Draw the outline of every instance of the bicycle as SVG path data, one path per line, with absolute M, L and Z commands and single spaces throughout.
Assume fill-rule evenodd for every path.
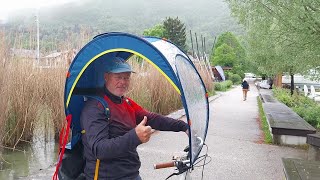
M 190 159 L 190 150 L 189 146 L 185 146 L 187 147 L 183 150 L 185 154 L 181 156 L 174 156 L 170 162 L 161 163 L 157 164 L 154 164 L 154 170 L 159 169 L 166 168 L 175 167 L 177 171 L 173 173 L 166 178 L 166 180 L 173 177 L 173 176 L 177 176 L 179 180 L 192 180 L 191 175 L 191 174 L 195 167 L 203 167 L 202 172 L 202 178 L 203 180 L 204 166 L 211 162 L 211 157 L 207 155 L 208 148 L 206 144 L 201 140 L 202 139 L 198 137 L 196 138 L 200 141 L 198 145 L 204 146 L 202 145 L 206 146 L 206 152 L 204 155 L 197 157 L 195 161 L 192 163 Z M 198 166 L 196 165 L 202 161 L 204 161 L 203 165 Z M 206 162 L 206 158 L 210 158 L 208 162 Z

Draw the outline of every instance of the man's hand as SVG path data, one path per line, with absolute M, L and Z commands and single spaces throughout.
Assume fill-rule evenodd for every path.
M 144 118 L 140 123 L 140 124 L 137 125 L 139 126 L 136 126 L 135 130 L 138 137 L 142 143 L 144 143 L 148 142 L 151 136 L 152 132 L 152 128 L 149 126 L 145 126 L 147 122 L 147 118 L 145 115 Z

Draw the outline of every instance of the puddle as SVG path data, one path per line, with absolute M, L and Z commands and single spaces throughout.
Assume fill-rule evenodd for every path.
M 34 122 L 34 136 L 32 143 L 20 143 L 19 147 L 15 148 L 18 150 L 13 151 L 9 149 L 4 148 L 0 149 L 0 180 L 6 180 L 21 179 L 30 175 L 38 172 L 42 169 L 46 169 L 54 164 L 57 160 L 58 144 L 54 142 L 53 123 L 49 120 L 50 112 L 45 109 L 39 110 L 38 120 Z
M 26 177 L 37 172 L 41 169 L 45 169 L 56 162 L 58 144 L 51 142 L 45 143 L 38 142 L 31 144 L 26 144 L 21 147 L 18 147 L 19 151 L 15 151 L 9 150 L 4 149 L 0 154 L 0 180 L 9 180 L 18 179 L 22 177 Z

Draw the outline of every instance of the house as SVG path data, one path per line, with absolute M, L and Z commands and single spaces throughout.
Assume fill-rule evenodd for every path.
M 24 49 L 20 49 L 10 48 L 10 56 L 21 58 L 32 59 L 36 59 L 37 55 L 37 51 L 35 50 Z M 41 53 L 40 56 L 41 58 Z
M 73 50 L 61 51 L 59 52 L 55 51 L 45 56 L 40 58 L 41 64 L 43 66 L 55 67 L 60 66 L 69 66 L 71 63 L 77 52 L 75 49 L 71 49 Z

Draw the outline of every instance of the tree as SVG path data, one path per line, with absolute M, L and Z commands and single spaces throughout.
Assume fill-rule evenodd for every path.
M 232 67 L 236 64 L 236 52 L 235 54 L 234 49 L 226 44 L 223 44 L 217 48 L 216 51 L 214 58 L 212 60 L 212 64 L 215 65 L 225 66 Z
M 220 46 L 226 45 L 231 48 L 232 48 L 232 52 L 235 54 L 235 58 L 233 61 L 232 65 L 228 65 L 232 67 L 232 72 L 241 76 L 244 76 L 244 71 L 248 70 L 251 66 L 247 61 L 246 58 L 246 52 L 245 50 L 235 35 L 234 35 L 230 32 L 225 32 L 219 36 L 210 56 L 211 62 L 215 63 L 216 59 L 220 59 L 221 55 L 217 54 L 217 50 L 222 47 Z M 230 61 L 227 58 L 226 61 Z M 219 65 L 223 64 L 225 63 L 219 63 L 221 64 Z M 216 57 L 216 56 L 220 56 L 220 57 Z M 220 60 L 223 61 L 223 59 Z M 224 49 L 226 48 L 225 46 Z
M 249 45 L 248 50 L 248 57 L 263 70 L 265 70 L 267 74 L 278 74 L 283 72 L 287 72 L 291 75 L 298 73 L 303 73 L 316 67 L 320 67 L 320 63 L 319 59 L 320 55 L 320 2 L 311 0 L 301 1 L 277 1 L 273 0 L 267 1 L 259 0 L 253 1 L 231 0 L 227 0 L 231 8 L 232 14 L 237 17 L 240 23 L 246 27 L 247 33 L 247 40 Z M 294 87 L 292 84 L 292 91 Z
M 153 27 L 149 29 L 144 30 L 143 35 L 148 36 L 152 36 L 160 38 L 163 38 L 164 36 L 164 30 L 165 32 L 164 25 L 162 24 L 158 24 Z
M 225 32 L 218 37 L 217 42 L 215 46 L 215 48 L 216 48 L 222 45 L 222 44 L 226 44 L 234 49 L 238 59 L 246 58 L 245 57 L 245 52 L 244 48 L 243 48 L 238 40 L 235 35 L 230 32 Z
M 181 22 L 177 17 L 174 19 L 170 17 L 164 20 L 163 25 L 165 30 L 164 33 L 164 37 L 166 38 L 175 44 L 179 47 L 184 50 L 186 50 L 186 32 L 184 23 Z

